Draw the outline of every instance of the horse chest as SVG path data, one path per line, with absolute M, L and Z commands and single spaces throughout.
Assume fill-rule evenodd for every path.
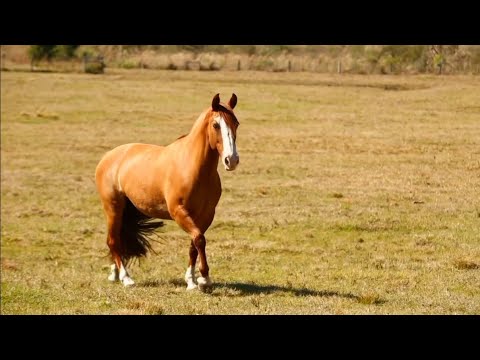
M 200 213 L 213 213 L 219 201 L 221 194 L 221 186 L 219 180 L 211 180 L 211 181 L 194 184 L 190 190 L 191 191 L 185 192 L 189 195 L 183 197 L 184 205 L 188 208 L 195 209 L 195 212 Z
M 216 199 L 221 191 L 220 186 L 214 182 L 204 182 L 197 184 L 193 184 L 190 188 L 188 192 L 190 198 L 194 199 L 198 199 L 202 201 L 206 201 L 210 199 L 212 200 Z

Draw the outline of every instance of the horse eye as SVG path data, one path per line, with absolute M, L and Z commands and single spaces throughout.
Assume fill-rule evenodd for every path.
M 213 125 L 214 128 L 218 130 L 220 127 L 220 125 L 216 122 L 214 122 Z

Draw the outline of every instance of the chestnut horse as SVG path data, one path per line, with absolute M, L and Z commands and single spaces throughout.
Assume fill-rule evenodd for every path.
M 152 248 L 148 238 L 163 222 L 154 219 L 174 220 L 191 238 L 188 267 L 185 276 L 188 290 L 198 288 L 204 292 L 212 287 L 206 253 L 206 240 L 204 234 L 213 221 L 216 207 L 221 195 L 221 182 L 217 170 L 219 158 L 227 171 L 235 170 L 239 162 L 239 156 L 236 149 L 236 134 L 239 123 L 233 111 L 238 100 L 234 93 L 227 104 L 221 103 L 219 93 L 213 97 L 212 106 L 202 112 L 193 125 L 189 134 L 182 136 L 168 146 L 134 143 L 121 145 L 106 153 L 96 167 L 96 186 L 102 202 L 108 226 L 107 242 L 113 262 L 109 281 L 121 281 L 125 287 L 135 284 L 126 269 L 130 260 L 146 255 Z M 199 270 L 201 275 L 195 281 L 195 266 L 198 254 L 200 258 Z

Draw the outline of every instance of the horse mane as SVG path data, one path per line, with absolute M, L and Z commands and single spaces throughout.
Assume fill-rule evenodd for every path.
M 232 110 L 229 106 L 222 103 L 219 106 L 219 112 L 223 115 L 224 119 L 228 122 L 232 122 L 234 125 L 238 126 L 239 124 L 239 122 L 236 117 Z

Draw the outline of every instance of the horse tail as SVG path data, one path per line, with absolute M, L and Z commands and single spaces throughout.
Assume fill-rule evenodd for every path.
M 155 230 L 164 225 L 163 221 L 152 221 L 152 218 L 147 216 L 139 211 L 127 197 L 123 213 L 123 218 L 120 237 L 121 239 L 121 248 L 120 255 L 125 266 L 127 265 L 132 258 L 136 258 L 145 257 L 149 251 L 155 253 L 150 242 L 154 241 L 151 237 L 155 231 Z

